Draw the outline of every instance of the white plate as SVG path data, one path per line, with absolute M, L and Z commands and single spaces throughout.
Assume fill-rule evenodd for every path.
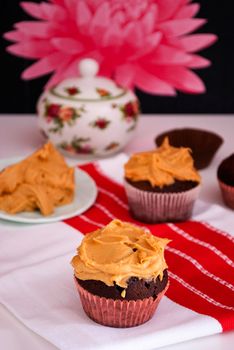
M 64 220 L 81 214 L 87 210 L 95 201 L 97 194 L 97 188 L 95 183 L 93 179 L 85 172 L 78 168 L 75 168 L 75 193 L 73 202 L 70 204 L 55 208 L 54 213 L 48 216 L 41 215 L 39 211 L 29 212 L 23 212 L 12 215 L 7 213 L 0 210 L 0 219 L 17 222 L 26 223 L 47 223 Z M 9 159 L 0 160 L 0 171 L 6 167 L 12 164 L 19 162 L 23 158 L 11 158 Z

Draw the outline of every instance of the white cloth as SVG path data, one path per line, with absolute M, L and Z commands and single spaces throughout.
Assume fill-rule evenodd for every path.
M 83 236 L 80 232 L 62 222 L 39 225 L 32 225 L 16 224 L 0 221 L 0 235 L 1 239 L 0 254 L 0 301 L 20 320 L 29 328 L 52 343 L 60 349 L 65 350 L 81 350 L 108 349 L 119 350 L 139 349 L 149 350 L 187 340 L 221 332 L 222 328 L 218 321 L 211 317 L 202 315 L 181 306 L 164 297 L 161 302 L 152 320 L 138 327 L 126 329 L 116 329 L 99 325 L 89 319 L 84 313 L 73 280 L 73 272 L 70 262 Z M 196 205 L 194 219 L 206 220 L 211 224 L 229 232 L 231 225 L 230 212 L 218 206 L 211 206 L 199 201 Z M 120 155 L 113 160 L 103 160 L 99 162 L 100 168 L 118 181 L 122 175 L 116 171 L 126 158 Z

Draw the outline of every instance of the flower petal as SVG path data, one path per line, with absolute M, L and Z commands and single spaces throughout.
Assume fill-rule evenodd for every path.
M 91 20 L 92 18 L 92 14 L 88 6 L 85 2 L 86 1 L 79 1 L 77 2 L 76 13 L 76 22 L 78 27 L 80 27 L 87 26 Z
M 200 7 L 200 5 L 196 3 L 183 7 L 176 13 L 174 18 L 179 19 L 191 18 L 195 16 L 199 11 Z
M 160 32 L 156 32 L 151 35 L 147 36 L 144 42 L 144 47 L 137 50 L 136 54 L 132 55 L 131 58 L 133 60 L 138 59 L 136 58 L 142 57 L 146 55 L 151 53 L 151 52 L 156 50 L 158 45 L 159 45 L 162 37 L 162 33 Z
M 123 41 L 122 34 L 122 32 L 119 24 L 117 23 L 119 22 L 113 22 L 113 24 L 107 28 L 107 29 L 103 36 L 102 40 L 102 44 L 104 47 L 107 46 L 117 46 L 117 47 L 121 45 Z
M 47 20 L 51 20 L 56 22 L 63 21 L 67 18 L 67 15 L 65 11 L 61 6 L 48 4 L 49 3 L 43 3 L 42 1 L 41 6 L 41 8 L 44 15 Z
M 182 35 L 187 34 L 197 29 L 201 26 L 206 23 L 206 19 L 180 19 L 178 20 L 170 20 L 165 22 L 158 25 L 158 28 L 163 31 L 164 35 L 171 36 L 178 36 Z
M 112 19 L 112 23 L 118 23 L 121 27 L 124 24 L 126 19 L 125 20 L 125 16 L 123 12 L 121 11 L 116 11 L 113 15 Z
M 107 1 L 104 2 L 104 3 L 99 6 L 91 21 L 89 25 L 89 32 L 92 38 L 97 44 L 101 41 L 106 30 L 110 24 L 110 7 Z
M 118 67 L 117 68 L 115 74 L 115 79 L 118 84 L 126 88 L 132 88 L 134 84 L 133 83 L 135 78 L 136 70 L 135 65 L 129 64 L 125 64 Z
M 131 22 L 125 27 L 124 31 L 123 35 L 124 35 L 125 42 L 132 47 L 141 47 L 143 46 L 144 40 L 143 32 L 141 29 L 140 25 L 139 25 L 135 22 Z
M 44 20 L 52 20 L 61 21 L 66 19 L 66 13 L 62 7 L 55 4 L 54 5 L 42 2 L 43 3 L 37 4 L 36 4 L 32 2 L 21 2 L 20 4 L 21 6 L 24 10 L 26 12 L 30 15 L 36 18 Z
M 160 79 L 156 76 L 152 74 L 151 74 L 144 69 L 138 66 L 137 68 L 135 80 L 135 85 L 144 91 L 148 93 L 152 93 L 160 95 L 165 95 L 172 96 L 176 95 L 176 92 L 170 83 L 168 83 Z
M 197 69 L 200 68 L 206 68 L 210 66 L 211 65 L 211 61 L 207 59 L 197 55 L 191 55 L 191 59 L 189 63 L 186 64 L 186 67 L 191 68 Z
M 181 48 L 182 48 L 188 52 L 194 52 L 205 48 L 211 45 L 217 40 L 217 36 L 213 34 L 193 34 L 195 35 L 191 35 L 181 38 L 180 39 Z
M 161 44 L 157 49 L 153 55 L 151 61 L 152 63 L 161 65 L 174 64 L 181 64 L 181 65 L 189 62 L 191 58 L 190 55 L 183 51 L 169 46 L 163 45 Z
M 73 60 L 69 59 L 71 60 L 67 60 L 61 64 L 61 65 L 51 77 L 47 83 L 45 87 L 45 89 L 47 89 L 51 88 L 61 82 L 62 80 L 75 77 L 78 75 L 78 62 L 77 60 Z
M 18 30 L 27 35 L 29 32 L 31 37 L 32 36 L 33 36 L 41 38 L 47 38 L 53 36 L 55 33 L 55 31 L 53 27 L 48 23 L 42 22 L 27 21 L 23 21 L 15 24 L 15 26 Z
M 171 18 L 180 7 L 181 5 L 181 0 L 157 0 L 158 10 L 158 18 L 160 22 Z
M 38 19 L 46 19 L 46 18 L 41 8 L 41 6 L 42 5 L 31 2 L 24 2 L 24 1 L 20 3 L 20 5 L 26 13 L 27 13 L 33 17 L 37 18 Z
M 156 22 L 157 22 L 158 14 L 158 9 L 157 4 L 151 4 L 151 6 L 150 7 L 141 20 L 142 26 L 145 33 L 146 34 L 152 33 L 155 28 Z
M 92 21 L 92 25 L 93 25 L 96 27 L 100 27 L 106 26 L 107 28 L 110 23 L 110 7 L 108 1 L 104 1 L 98 8 L 96 12 L 93 17 Z
M 17 41 L 15 42 L 27 40 L 28 39 L 28 35 L 17 30 L 12 30 L 14 31 L 11 31 L 4 33 L 3 37 L 8 40 L 13 41 Z
M 45 90 L 47 90 L 55 86 L 60 83 L 63 79 L 62 77 L 62 73 L 60 72 L 55 72 L 48 81 L 44 87 Z
M 81 52 L 82 50 L 83 52 L 83 45 L 78 41 L 74 39 L 68 38 L 53 38 L 51 41 L 55 48 L 60 50 L 68 54 L 76 54 Z
M 69 61 L 68 59 L 68 65 L 67 63 L 66 67 L 61 69 L 62 73 L 62 79 L 69 78 L 77 77 L 79 74 L 79 58 L 75 59 Z
M 75 14 L 77 3 L 79 1 L 75 0 L 63 0 L 64 4 L 63 3 L 63 7 L 65 7 L 70 16 L 73 17 L 74 12 Z
M 66 56 L 64 53 L 56 52 L 50 55 L 43 58 L 33 64 L 23 72 L 22 77 L 24 79 L 30 79 L 43 75 L 47 74 L 58 68 L 61 62 L 64 62 L 65 59 L 70 59 L 70 56 Z
M 57 4 L 63 6 L 64 6 L 64 0 L 48 0 L 51 2 L 55 4 Z
M 163 79 L 173 86 L 177 89 L 187 93 L 191 93 L 195 94 L 198 93 L 204 93 L 206 89 L 203 82 L 202 81 L 195 73 L 183 67 L 173 67 L 166 66 L 168 67 L 161 67 L 157 69 L 157 73 L 160 78 Z
M 25 41 L 20 43 L 14 44 L 8 47 L 7 46 L 7 51 L 18 56 L 34 59 L 37 58 L 41 58 L 50 54 L 53 52 L 53 47 L 48 42 L 36 40 L 32 40 L 28 41 Z

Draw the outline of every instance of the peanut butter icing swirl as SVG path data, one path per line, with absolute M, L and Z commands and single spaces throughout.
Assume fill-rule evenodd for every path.
M 109 223 L 105 228 L 97 230 L 86 235 L 77 250 L 77 255 L 73 258 L 71 263 L 74 268 L 74 272 L 76 277 L 82 280 L 98 280 L 103 282 L 109 286 L 113 286 L 115 282 L 120 287 L 126 288 L 128 279 L 131 277 L 143 278 L 149 280 L 155 279 L 159 276 L 163 279 L 163 272 L 167 267 L 164 257 L 164 249 L 169 240 L 154 236 L 147 230 L 125 222 L 116 219 Z
M 180 148 L 170 146 L 167 136 L 160 147 L 152 151 L 133 154 L 125 166 L 125 178 L 135 182 L 136 181 L 149 181 L 151 185 L 161 187 L 172 184 L 177 180 L 184 181 L 194 181 L 200 183 L 201 179 L 200 176 L 194 167 L 194 162 L 189 148 L 180 147 Z
M 0 209 L 12 214 L 24 211 L 33 211 L 39 209 L 43 215 L 49 215 L 54 211 L 54 207 L 70 203 L 73 199 L 75 186 L 74 177 L 74 169 L 67 166 L 63 157 L 54 147 L 51 143 L 47 144 L 30 156 L 20 162 L 10 166 L 3 170 L 0 174 Z

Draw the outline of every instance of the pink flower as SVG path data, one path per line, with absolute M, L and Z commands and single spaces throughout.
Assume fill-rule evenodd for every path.
M 202 80 L 191 70 L 209 66 L 210 62 L 195 53 L 215 42 L 216 36 L 212 34 L 191 34 L 207 21 L 203 19 L 193 18 L 199 10 L 200 5 L 189 0 L 75 0 L 51 0 L 38 4 L 31 2 L 22 2 L 21 5 L 28 14 L 36 18 L 36 21 L 25 21 L 16 23 L 13 31 L 6 33 L 4 37 L 16 43 L 7 48 L 10 53 L 25 57 L 38 60 L 23 72 L 22 77 L 26 79 L 32 79 L 48 73 L 54 73 L 48 83 L 47 88 L 56 84 L 65 78 L 77 76 L 77 64 L 83 57 L 90 57 L 96 59 L 100 64 L 100 74 L 115 78 L 116 82 L 122 86 L 131 88 L 135 86 L 147 92 L 162 95 L 176 95 L 176 89 L 189 93 L 200 93 L 206 91 Z
M 52 117 L 50 118 L 54 118 L 58 117 L 59 112 L 60 108 L 60 105 L 54 104 L 52 104 L 48 106 L 47 109 L 47 116 Z
M 62 107 L 59 112 L 59 118 L 64 121 L 69 121 L 72 117 L 74 113 L 74 110 L 72 108 L 66 107 Z

